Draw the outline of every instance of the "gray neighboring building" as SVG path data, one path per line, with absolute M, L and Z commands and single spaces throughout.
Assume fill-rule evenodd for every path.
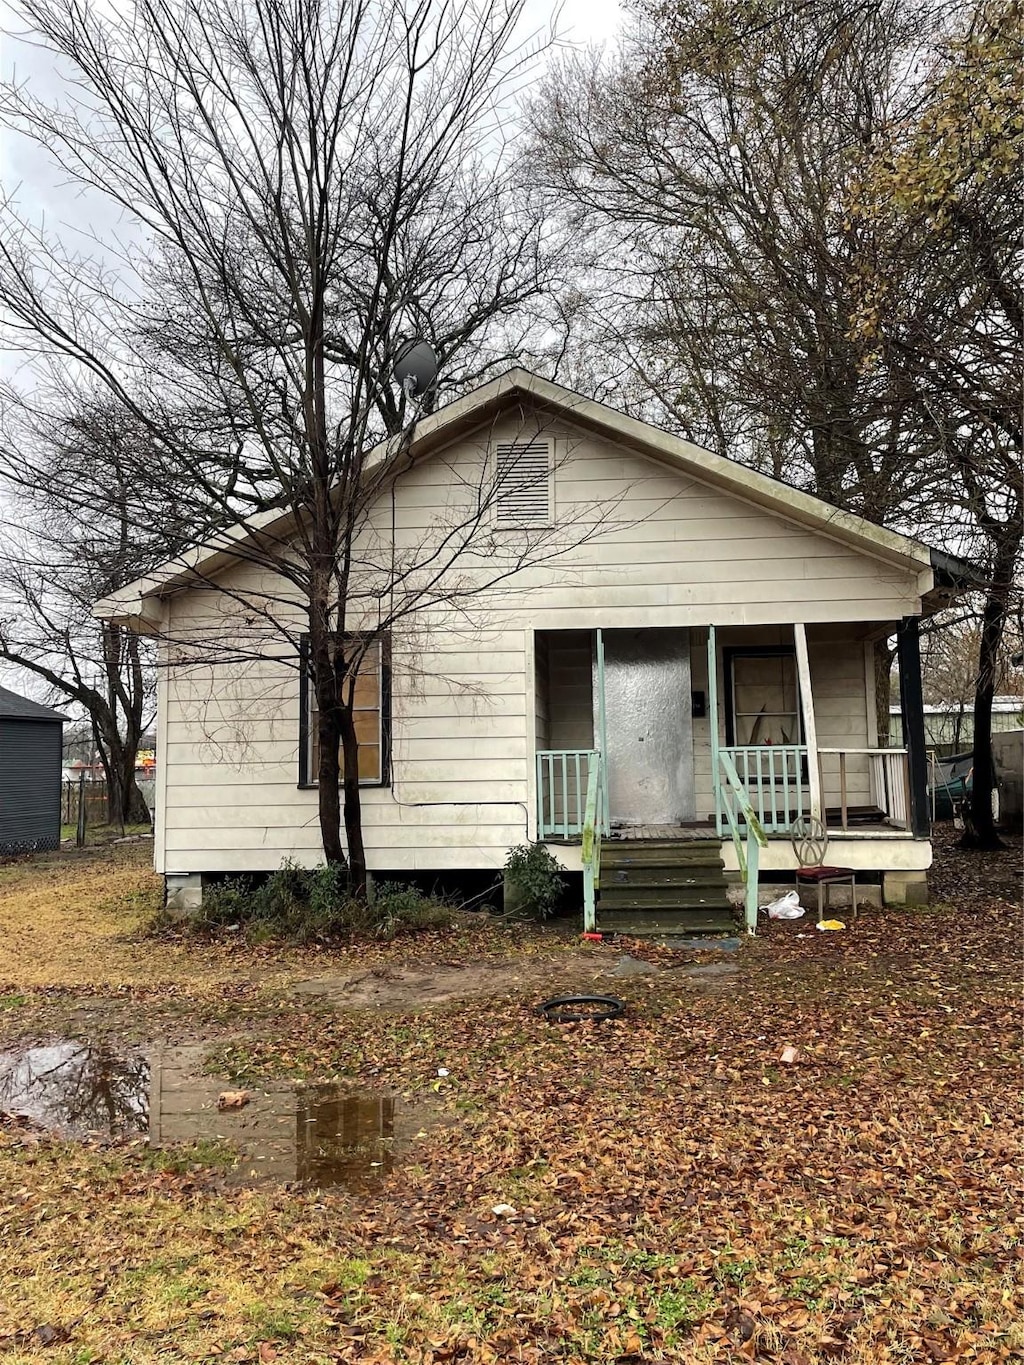
M 47 707 L 0 687 L 0 856 L 58 848 L 60 843 L 62 749 L 62 728 L 65 717 Z

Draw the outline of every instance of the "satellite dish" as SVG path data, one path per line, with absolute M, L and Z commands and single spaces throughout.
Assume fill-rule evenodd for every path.
M 438 371 L 438 359 L 432 347 L 423 339 L 413 339 L 402 344 L 399 348 L 393 372 L 396 379 L 409 397 L 421 395 L 430 389 L 436 382 Z

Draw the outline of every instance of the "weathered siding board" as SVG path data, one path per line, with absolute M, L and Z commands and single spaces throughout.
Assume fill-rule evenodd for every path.
M 705 716 L 692 718 L 694 765 L 695 810 L 697 819 L 714 818 L 714 795 L 711 759 L 711 728 L 707 648 L 708 632 L 706 628 L 691 628 L 690 636 L 691 690 L 704 692 Z
M 693 688 L 707 691 L 704 628 L 713 621 L 728 644 L 728 626 L 761 627 L 764 638 L 792 641 L 791 621 L 813 624 L 892 620 L 919 609 L 918 581 L 844 545 L 569 427 L 545 429 L 557 443 L 554 502 L 559 515 L 583 526 L 593 523 L 598 503 L 615 510 L 603 533 L 477 600 L 477 621 L 453 626 L 427 613 L 409 622 L 392 646 L 392 788 L 364 788 L 365 838 L 372 868 L 500 866 L 508 845 L 524 839 L 533 796 L 535 748 L 589 748 L 594 741 L 588 632 L 598 627 L 692 627 Z M 164 800 L 158 803 L 158 864 L 168 871 L 270 869 L 288 855 L 315 862 L 319 848 L 315 792 L 298 789 L 298 688 L 294 660 L 272 659 L 247 665 L 169 670 L 161 686 Z M 414 556 L 419 545 L 432 545 L 467 508 L 489 440 L 537 433 L 535 418 L 491 426 L 403 475 L 395 499 L 396 553 Z M 866 743 L 862 645 L 851 627 L 849 648 L 811 649 L 822 743 Z M 172 633 L 220 636 L 240 610 L 232 600 L 205 591 L 171 599 Z M 697 814 L 713 810 L 708 720 L 694 721 Z M 368 561 L 391 532 L 390 510 L 369 520 L 360 543 Z M 229 575 L 235 589 L 260 579 L 260 571 L 240 564 Z M 535 631 L 576 631 L 558 646 L 550 639 L 534 652 Z M 493 572 L 486 554 L 467 565 L 468 574 Z M 497 532 L 495 554 L 511 543 L 515 532 Z M 268 639 L 267 653 L 281 653 L 282 645 Z
M 838 747 L 863 748 L 870 747 L 864 691 L 863 646 L 857 642 L 842 644 L 809 640 L 808 650 L 814 694 L 819 748 Z M 865 755 L 849 755 L 846 759 L 847 802 L 850 807 L 871 804 L 870 761 Z M 839 807 L 841 794 L 840 761 L 838 755 L 822 754 L 821 761 L 824 801 L 828 807 Z

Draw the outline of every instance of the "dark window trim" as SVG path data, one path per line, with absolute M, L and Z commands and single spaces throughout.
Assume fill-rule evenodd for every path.
M 391 643 L 389 634 L 376 635 L 372 632 L 350 632 L 352 638 L 377 638 L 380 646 L 380 756 L 381 774 L 378 780 L 360 780 L 360 786 L 367 788 L 385 788 L 391 786 Z M 317 790 L 316 776 L 310 774 L 309 675 L 309 635 L 304 633 L 299 639 L 299 717 L 298 788 L 304 790 Z
M 738 657 L 796 657 L 795 645 L 741 645 L 739 646 L 722 646 L 724 680 L 723 697 L 725 712 L 726 736 L 726 746 L 735 746 L 734 696 L 733 660 Z M 797 682 L 797 699 L 799 724 L 802 732 L 802 721 L 799 676 Z

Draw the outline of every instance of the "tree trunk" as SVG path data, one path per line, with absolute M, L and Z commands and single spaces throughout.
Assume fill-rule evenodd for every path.
M 328 686 L 323 691 L 317 687 L 319 760 L 317 773 L 319 822 L 325 859 L 328 864 L 346 864 L 347 860 L 341 838 L 341 773 L 339 759 L 341 736 L 338 705 L 336 696 L 329 705 L 324 693 L 334 690 Z
M 322 845 L 326 863 L 346 865 L 347 861 L 341 838 L 341 813 L 339 752 L 341 740 L 340 717 L 340 692 L 330 634 L 322 613 L 311 607 L 308 664 L 309 684 L 314 690 L 317 706 L 318 762 L 316 776 L 318 791 L 318 811 Z
M 130 766 L 122 776 L 122 806 L 125 822 L 130 825 L 152 824 L 152 815 L 135 775 L 134 754 Z
M 367 869 L 361 822 L 361 798 L 359 776 L 358 741 L 351 704 L 341 707 L 341 727 L 344 762 L 344 817 L 349 859 L 350 878 L 352 894 L 360 898 L 365 898 L 367 894 Z
M 997 548 L 996 561 L 983 612 L 974 708 L 973 785 L 969 802 L 965 805 L 965 827 L 961 842 L 961 847 L 996 851 L 1004 846 L 996 830 L 992 807 L 995 776 L 991 742 L 992 728 L 992 710 L 998 667 L 998 657 L 1009 606 L 1013 573 L 1021 541 L 1020 530 L 1007 528 L 1002 541 Z
M 126 825 L 150 824 L 152 816 L 135 777 L 135 752 L 128 746 L 119 745 L 114 752 L 104 751 L 104 767 L 107 784 L 108 823 L 119 827 L 123 833 Z
M 94 711 L 91 719 L 95 743 L 100 755 L 107 786 L 107 818 L 109 824 L 120 828 L 123 834 L 126 824 L 146 824 L 151 822 L 151 816 L 135 777 L 135 768 L 138 746 L 137 728 L 130 725 L 128 734 L 123 737 L 119 731 L 116 717 L 105 706 L 99 715 Z

